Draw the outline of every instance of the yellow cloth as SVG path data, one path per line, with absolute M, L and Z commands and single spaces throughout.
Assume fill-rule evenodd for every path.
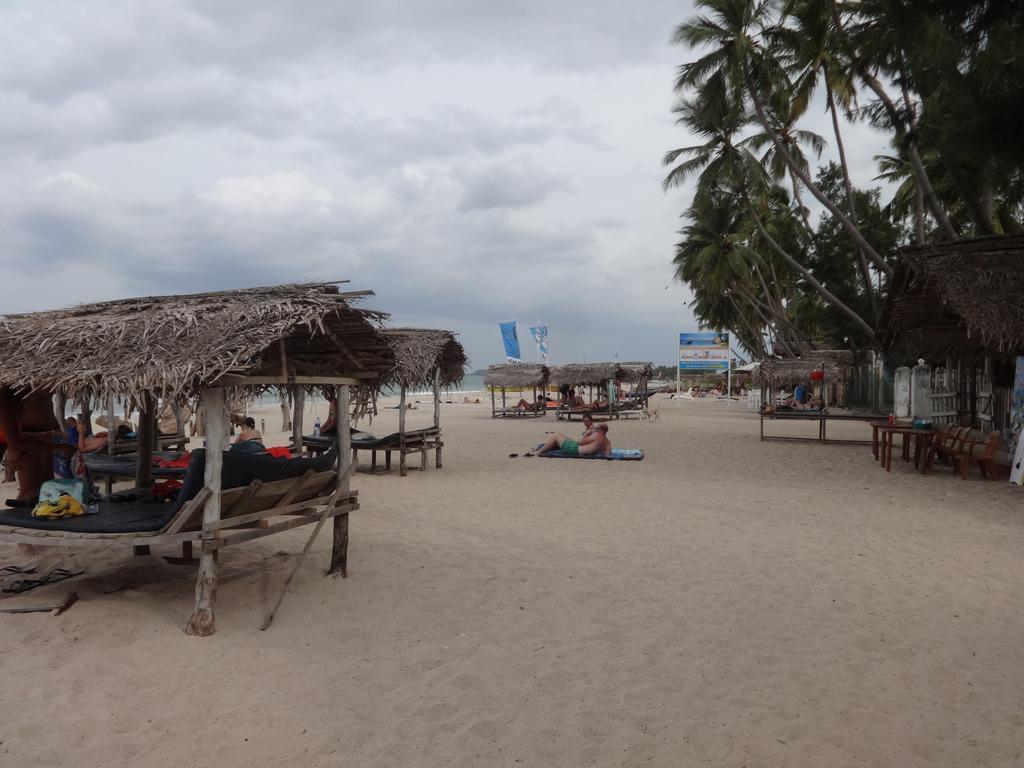
M 73 497 L 63 492 L 56 500 L 39 502 L 33 510 L 32 514 L 34 517 L 47 518 L 58 518 L 83 515 L 85 512 L 83 505 Z

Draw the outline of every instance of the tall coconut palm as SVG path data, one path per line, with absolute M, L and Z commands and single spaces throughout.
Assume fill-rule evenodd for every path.
M 874 263 L 883 264 L 884 260 L 840 207 L 826 196 L 791 154 L 770 115 L 767 104 L 768 96 L 776 85 L 785 82 L 785 73 L 765 44 L 775 27 L 773 13 L 774 3 L 763 0 L 700 0 L 698 6 L 710 12 L 678 26 L 673 41 L 697 49 L 710 48 L 708 52 L 680 68 L 676 83 L 677 92 L 685 92 L 691 88 L 709 85 L 722 90 L 720 97 L 741 104 L 749 101 L 757 118 L 791 172 L 841 224 L 851 238 Z
M 738 146 L 736 132 L 744 121 L 740 112 L 727 99 L 719 98 L 722 92 L 712 80 L 720 75 L 713 75 L 701 89 L 697 99 L 682 101 L 678 108 L 679 123 L 699 137 L 705 139 L 705 143 L 669 151 L 664 158 L 664 164 L 671 165 L 681 158 L 686 158 L 672 168 L 663 183 L 665 189 L 680 186 L 693 175 L 699 175 L 697 198 L 723 190 L 735 196 L 747 206 L 755 225 L 773 251 L 802 276 L 810 287 L 826 301 L 849 317 L 870 335 L 871 327 L 865 320 L 824 286 L 811 271 L 767 232 L 762 219 L 766 212 L 759 214 L 753 201 L 754 197 L 761 194 L 768 181 L 760 164 L 747 148 Z M 705 98 L 707 90 L 713 93 Z
M 783 19 L 773 32 L 773 47 L 790 71 L 794 84 L 794 104 L 805 106 L 819 86 L 824 88 L 846 194 L 847 208 L 851 221 L 858 223 L 855 209 L 853 188 L 840 124 L 839 111 L 841 107 L 847 120 L 851 119 L 856 101 L 856 89 L 853 82 L 853 72 L 838 57 L 837 32 L 834 25 L 830 7 L 833 0 L 788 0 L 783 10 Z M 858 259 L 863 288 L 870 300 L 873 312 L 877 312 L 873 281 L 866 254 L 858 248 Z M 892 269 L 887 263 L 874 265 L 883 273 L 891 275 Z
M 783 144 L 805 173 L 809 172 L 810 165 L 802 148 L 806 147 L 813 151 L 816 158 L 820 156 L 825 147 L 824 139 L 818 134 L 795 127 L 800 115 L 798 102 L 793 99 L 791 94 L 779 88 L 771 96 L 771 115 Z M 741 143 L 758 151 L 765 151 L 760 160 L 773 180 L 780 181 L 788 175 L 791 181 L 794 200 L 799 213 L 810 231 L 812 228 L 808 219 L 808 212 L 803 203 L 800 193 L 800 182 L 796 175 L 790 173 L 785 159 L 766 131 L 762 131 L 747 137 Z

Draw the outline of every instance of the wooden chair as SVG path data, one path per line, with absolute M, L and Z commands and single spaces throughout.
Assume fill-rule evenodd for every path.
M 966 479 L 969 467 L 973 464 L 977 466 L 983 477 L 987 479 L 995 479 L 997 465 L 995 459 L 1000 443 L 1000 437 L 998 432 L 990 432 L 984 440 L 966 440 L 961 446 L 960 452 L 953 456 L 952 460 L 955 472 L 959 473 L 962 479 Z
M 934 464 L 934 460 L 937 455 L 945 464 L 952 464 L 953 458 L 959 453 L 964 441 L 970 436 L 970 427 L 961 427 L 950 425 L 938 432 L 933 438 L 929 447 L 926 459 L 926 466 L 925 473 L 930 472 Z

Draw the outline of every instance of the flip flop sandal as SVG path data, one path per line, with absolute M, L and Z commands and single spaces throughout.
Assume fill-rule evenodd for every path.
M 29 566 L 23 566 L 11 565 L 0 568 L 0 573 L 27 574 L 35 573 L 35 567 Z
M 29 500 L 7 499 L 5 503 L 8 508 L 17 508 L 15 509 L 31 508 L 35 507 L 38 502 L 38 498 L 34 500 Z
M 85 573 L 84 570 L 73 571 L 63 568 L 55 568 L 43 577 L 38 579 L 24 579 L 16 580 L 2 588 L 2 592 L 7 593 L 18 594 L 32 590 L 40 586 L 59 582 Z
M 517 453 L 510 453 L 509 456 L 509 458 L 515 458 L 519 456 L 519 454 Z

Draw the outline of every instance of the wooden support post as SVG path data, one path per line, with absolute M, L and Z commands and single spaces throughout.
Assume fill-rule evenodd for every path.
M 218 522 L 221 517 L 221 471 L 227 431 L 228 415 L 224 389 L 210 387 L 202 391 L 200 405 L 206 427 L 205 486 L 211 493 L 203 508 L 203 526 Z M 217 531 L 204 531 L 196 586 L 194 611 L 185 628 L 186 633 L 190 635 L 207 636 L 215 632 L 214 611 L 217 584 L 215 539 L 220 535 Z
M 175 431 L 177 435 L 185 435 L 184 423 L 180 403 L 175 399 L 172 404 L 172 410 L 175 421 Z
M 67 402 L 67 396 L 63 391 L 59 391 L 53 395 L 54 407 L 54 413 L 62 433 L 64 433 L 65 414 Z
M 403 384 L 400 391 L 399 426 L 400 454 L 400 476 L 404 478 L 407 474 L 406 459 L 406 440 L 405 433 L 406 411 L 406 389 Z
M 491 388 L 492 416 L 492 419 L 496 417 L 496 400 L 495 389 L 493 385 Z
M 348 385 L 341 385 L 336 388 L 336 419 L 338 439 L 338 482 L 340 491 L 339 498 L 347 497 L 350 486 L 351 470 L 354 466 L 351 449 L 350 420 L 350 391 Z M 328 574 L 340 573 L 343 578 L 347 577 L 347 557 L 349 517 L 348 512 L 335 516 L 333 523 L 333 535 L 332 554 Z
M 442 449 L 440 433 L 440 367 L 436 367 L 434 371 L 433 385 L 434 401 L 434 427 L 437 432 L 435 439 L 436 443 L 435 454 L 435 468 L 438 469 L 442 468 Z
M 303 426 L 304 414 L 305 392 L 301 387 L 296 387 L 293 393 L 294 403 L 294 408 L 292 424 L 293 445 L 296 455 L 302 455 L 303 445 Z
M 142 489 L 149 489 L 152 484 L 152 462 L 154 442 L 156 438 L 157 419 L 156 408 L 156 398 L 149 392 L 143 392 L 141 400 L 139 418 L 137 460 L 136 464 L 135 487 Z
M 114 395 L 109 395 L 106 402 L 108 424 L 107 429 L 107 451 L 108 455 L 113 456 L 115 452 L 115 444 L 117 431 L 115 428 Z M 113 477 L 108 475 L 105 482 L 106 494 L 109 496 L 113 491 Z

